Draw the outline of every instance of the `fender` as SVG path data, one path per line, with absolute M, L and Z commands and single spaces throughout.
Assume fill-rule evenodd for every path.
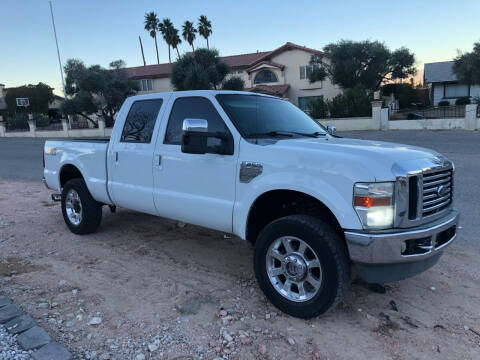
M 233 219 L 233 233 L 243 239 L 246 239 L 246 229 L 251 208 L 255 201 L 264 193 L 274 190 L 292 190 L 307 194 L 315 198 L 324 204 L 333 214 L 342 228 L 353 229 L 362 229 L 361 224 L 352 206 L 352 192 L 342 194 L 338 190 L 346 187 L 345 186 L 336 188 L 320 178 L 314 178 L 311 174 L 286 172 L 277 172 L 270 174 L 261 176 L 247 184 L 239 183 L 237 191 L 237 198 L 234 206 Z M 353 183 L 348 188 L 353 189 Z

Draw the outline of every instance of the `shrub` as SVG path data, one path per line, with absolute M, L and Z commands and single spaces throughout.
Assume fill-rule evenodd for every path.
M 443 100 L 439 102 L 438 105 L 440 107 L 450 106 L 450 102 L 446 100 Z
M 223 81 L 222 84 L 222 90 L 232 90 L 243 91 L 244 89 L 245 83 L 243 79 L 237 76 L 233 76 L 228 79 Z
M 345 89 L 343 93 L 336 96 L 330 100 L 326 100 L 322 97 L 311 101 L 309 104 L 311 111 L 311 116 L 316 119 L 329 117 L 334 118 L 371 116 L 371 97 L 363 87 L 358 86 L 351 89 Z
M 471 101 L 469 97 L 460 97 L 462 98 L 458 98 L 455 102 L 455 105 L 466 105 L 471 103 Z
M 382 96 L 389 96 L 393 93 L 395 97 L 399 102 L 400 109 L 401 108 L 409 107 L 412 103 L 416 102 L 417 97 L 417 93 L 416 89 L 414 89 L 412 85 L 408 83 L 393 83 L 384 85 L 381 89 Z

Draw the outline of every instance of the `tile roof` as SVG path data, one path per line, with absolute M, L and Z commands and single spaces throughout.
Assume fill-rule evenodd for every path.
M 272 64 L 283 66 L 269 61 L 271 57 L 286 50 L 297 49 L 313 53 L 318 53 L 323 54 L 322 52 L 317 50 L 294 44 L 295 43 L 288 42 L 273 51 L 258 52 L 236 55 L 220 57 L 221 60 L 235 70 L 249 68 L 262 61 L 268 62 Z M 130 78 L 136 79 L 145 78 L 164 78 L 169 77 L 170 71 L 171 73 L 172 64 L 168 63 L 163 64 L 142 66 L 126 68 L 127 74 Z
M 289 85 L 287 84 L 283 84 L 285 85 L 255 85 L 254 87 L 245 89 L 245 91 L 260 93 L 277 96 L 284 96 L 288 89 L 289 89 Z
M 269 65 L 283 70 L 285 66 L 282 64 L 277 63 L 269 61 L 262 61 L 255 63 L 255 64 L 247 69 L 246 70 L 248 73 L 252 71 L 258 67 L 262 65 Z
M 425 83 L 447 82 L 456 81 L 458 80 L 454 73 L 452 71 L 452 67 L 454 63 L 453 61 L 447 61 L 443 62 L 428 63 L 424 64 L 424 78 Z

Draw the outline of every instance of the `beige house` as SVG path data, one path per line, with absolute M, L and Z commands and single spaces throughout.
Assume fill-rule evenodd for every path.
M 307 110 L 309 101 L 322 95 L 326 99 L 330 99 L 341 92 L 340 88 L 331 84 L 329 80 L 310 83 L 308 77 L 311 70 L 309 63 L 312 54 L 322 53 L 317 50 L 287 42 L 287 43 L 272 51 L 252 53 L 221 57 L 222 61 L 228 64 L 232 70 L 231 75 L 240 76 L 245 82 L 245 90 L 273 95 L 288 99 L 303 110 Z M 171 64 L 161 64 L 127 68 L 127 73 L 130 78 L 138 80 L 140 88 L 142 93 L 174 91 L 170 81 Z

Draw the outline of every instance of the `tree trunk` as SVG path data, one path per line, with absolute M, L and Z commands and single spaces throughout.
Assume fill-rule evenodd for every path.
M 158 65 L 159 63 L 159 58 L 158 47 L 156 33 L 154 37 L 156 49 L 157 63 Z
M 177 46 L 176 48 L 175 48 L 177 52 L 178 58 L 180 58 L 180 56 L 179 51 Z
M 209 49 L 209 44 L 208 37 L 206 38 L 207 42 L 207 49 Z
M 168 45 L 169 59 L 169 63 L 171 63 L 171 56 L 170 45 Z
M 195 50 L 193 43 L 194 42 L 191 43 L 192 49 L 193 53 Z

